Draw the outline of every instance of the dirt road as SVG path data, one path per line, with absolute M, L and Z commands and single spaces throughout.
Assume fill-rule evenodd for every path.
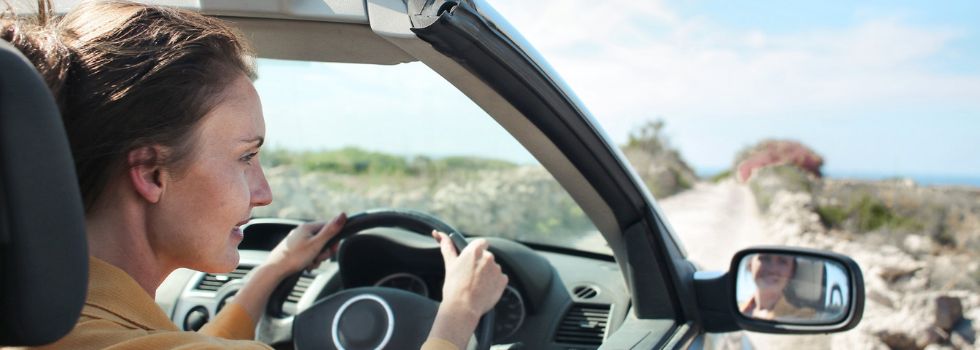
M 718 183 L 699 183 L 694 188 L 658 202 L 670 224 L 680 239 L 691 259 L 701 265 L 702 269 L 723 271 L 728 270 L 731 258 L 738 250 L 754 245 L 767 244 L 763 222 L 753 196 L 747 187 L 732 181 L 725 181 Z

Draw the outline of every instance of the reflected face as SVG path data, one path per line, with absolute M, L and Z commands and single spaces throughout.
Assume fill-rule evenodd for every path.
M 788 255 L 772 254 L 756 254 L 751 259 L 749 263 L 749 269 L 756 284 L 759 289 L 774 290 L 782 291 L 786 286 L 792 276 L 795 269 L 795 261 L 793 257 Z
M 228 272 L 238 265 L 239 259 L 237 247 L 243 237 L 240 228 L 250 217 L 252 208 L 269 204 L 273 198 L 257 156 L 265 135 L 265 125 L 258 96 L 249 79 L 243 75 L 229 86 L 225 97 L 197 126 L 194 148 L 184 168 L 175 173 L 167 171 L 163 174 L 169 179 L 160 202 L 149 224 L 152 230 L 151 239 L 155 253 L 171 265 L 209 272 Z

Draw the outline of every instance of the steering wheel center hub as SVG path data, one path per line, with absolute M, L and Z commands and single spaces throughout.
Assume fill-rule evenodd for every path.
M 383 349 L 391 339 L 394 328 L 394 316 L 390 305 L 378 296 L 371 294 L 363 294 L 348 300 L 340 307 L 333 320 L 331 329 L 332 339 L 336 348 L 350 350 L 375 349 Z

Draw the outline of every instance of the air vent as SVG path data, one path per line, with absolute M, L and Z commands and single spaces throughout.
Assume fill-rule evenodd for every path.
M 241 280 L 254 266 L 240 266 L 231 272 L 226 274 L 217 274 L 207 273 L 194 289 L 205 291 L 216 291 L 226 284 L 234 280 Z
M 607 326 L 610 307 L 609 305 L 588 304 L 574 304 L 564 316 L 555 335 L 555 342 L 559 343 L 592 346 L 596 346 L 601 345 L 605 331 Z
M 585 300 L 595 298 L 599 293 L 598 288 L 591 286 L 586 285 L 578 286 L 573 289 L 573 293 L 577 298 Z
M 287 298 L 287 302 L 297 303 L 312 283 L 314 279 L 314 275 L 304 274 L 299 277 L 299 279 Z

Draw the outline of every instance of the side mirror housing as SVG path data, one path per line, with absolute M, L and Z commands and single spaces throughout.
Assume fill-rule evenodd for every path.
M 755 247 L 740 251 L 733 257 L 729 271 L 722 273 L 698 272 L 695 276 L 695 288 L 703 326 L 707 332 L 727 332 L 741 329 L 758 332 L 788 334 L 806 334 L 839 332 L 854 328 L 861 320 L 865 300 L 863 276 L 857 264 L 849 257 L 834 253 L 809 249 L 786 247 Z

